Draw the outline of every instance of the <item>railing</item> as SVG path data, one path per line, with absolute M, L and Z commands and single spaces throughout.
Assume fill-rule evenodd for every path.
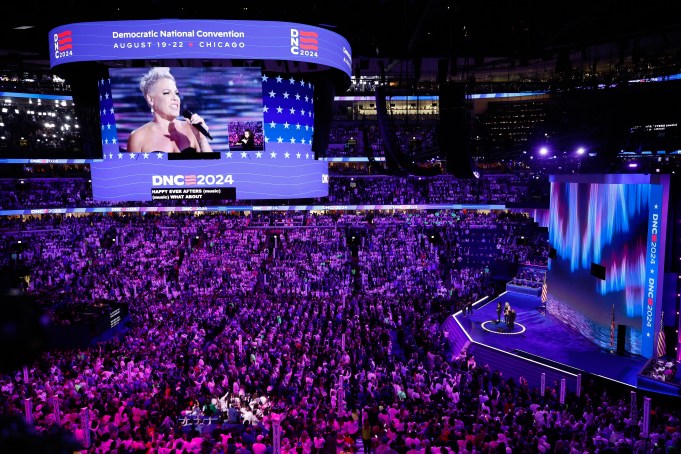
M 512 292 L 531 295 L 535 296 L 539 296 L 541 292 L 541 288 L 537 288 L 529 287 L 513 284 L 509 282 L 506 286 L 506 291 Z

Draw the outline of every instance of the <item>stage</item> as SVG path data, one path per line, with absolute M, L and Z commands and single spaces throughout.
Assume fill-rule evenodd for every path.
M 602 349 L 545 312 L 541 306 L 540 297 L 512 292 L 504 292 L 497 298 L 491 300 L 487 299 L 476 304 L 471 315 L 465 315 L 459 312 L 449 317 L 458 323 L 446 322 L 451 343 L 457 326 L 463 330 L 469 344 L 474 346 L 476 358 L 484 353 L 506 354 L 497 358 L 505 362 L 515 362 L 520 365 L 524 360 L 536 366 L 541 364 L 549 366 L 552 371 L 561 373 L 574 383 L 569 388 L 574 388 L 577 374 L 585 373 L 596 375 L 637 388 L 637 377 L 648 361 L 644 356 L 618 355 Z M 499 300 L 504 306 L 507 301 L 517 314 L 514 329 L 509 331 L 502 314 L 500 323 L 497 323 L 497 304 Z M 527 374 L 536 374 L 534 369 Z M 489 347 L 483 351 L 481 347 Z

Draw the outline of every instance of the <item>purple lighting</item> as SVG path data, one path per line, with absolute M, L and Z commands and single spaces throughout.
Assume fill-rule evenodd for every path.
M 578 155 L 582 155 L 586 152 L 584 147 L 579 147 L 576 152 Z
M 629 163 L 628 166 L 630 168 L 637 168 L 638 164 L 636 163 Z
M 540 147 L 539 153 L 540 155 L 545 156 L 548 154 L 548 148 L 546 147 L 542 147 L 541 149 Z

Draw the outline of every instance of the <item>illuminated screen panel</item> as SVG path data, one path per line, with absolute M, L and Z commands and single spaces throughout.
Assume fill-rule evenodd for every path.
M 664 236 L 666 219 L 663 208 L 666 201 L 664 185 L 639 182 L 604 183 L 586 182 L 552 181 L 551 188 L 549 239 L 552 247 L 556 249 L 556 258 L 550 260 L 547 280 L 550 296 L 547 306 L 549 312 L 603 348 L 610 350 L 616 347 L 617 332 L 613 332 L 613 326 L 627 325 L 626 351 L 649 357 L 653 354 L 654 339 L 658 328 L 659 306 L 656 301 L 661 293 L 662 280 L 657 279 L 664 257 Z M 592 274 L 592 264 L 600 265 L 605 268 L 605 280 Z
M 139 88 L 139 80 L 150 68 L 110 68 L 110 79 L 99 81 L 103 160 L 91 164 L 93 196 L 95 200 L 112 202 L 182 200 L 222 200 L 234 198 L 244 200 L 311 198 L 328 196 L 328 163 L 314 159 L 311 149 L 314 123 L 313 85 L 301 75 L 291 76 L 261 74 L 259 68 L 193 68 L 170 68 L 180 95 L 180 106 L 174 108 L 178 113 L 188 109 L 202 116 L 211 136 L 212 153 L 172 153 L 149 150 L 145 152 L 128 152 L 129 134 L 152 119 L 151 111 Z M 253 147 L 245 149 L 239 142 L 245 129 L 251 130 L 254 136 Z
M 171 68 L 168 72 L 174 77 L 180 98 L 178 116 L 187 109 L 202 116 L 213 139 L 209 142 L 214 152 L 226 151 L 235 146 L 241 133 L 248 128 L 253 132 L 257 144 L 262 148 L 263 142 L 263 108 L 261 74 L 259 68 Z M 149 69 L 130 68 L 118 69 L 111 68 L 109 72 L 111 97 L 118 149 L 122 151 L 136 151 L 128 149 L 128 139 L 131 132 L 152 119 L 150 108 L 140 89 L 140 79 Z M 111 112 L 103 110 L 103 128 L 108 128 Z
M 268 21 L 188 20 L 155 20 L 111 21 L 76 23 L 59 26 L 49 32 L 51 67 L 67 63 L 90 61 L 173 59 L 248 59 L 300 61 L 337 69 L 352 77 L 351 49 L 348 41 L 339 34 L 323 28 L 296 23 Z

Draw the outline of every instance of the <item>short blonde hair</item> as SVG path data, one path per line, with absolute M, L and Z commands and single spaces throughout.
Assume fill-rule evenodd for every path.
M 139 83 L 139 87 L 145 99 L 149 93 L 158 82 L 163 79 L 167 79 L 171 80 L 175 83 L 175 78 L 170 72 L 170 67 L 152 67 L 146 74 L 142 76 Z

